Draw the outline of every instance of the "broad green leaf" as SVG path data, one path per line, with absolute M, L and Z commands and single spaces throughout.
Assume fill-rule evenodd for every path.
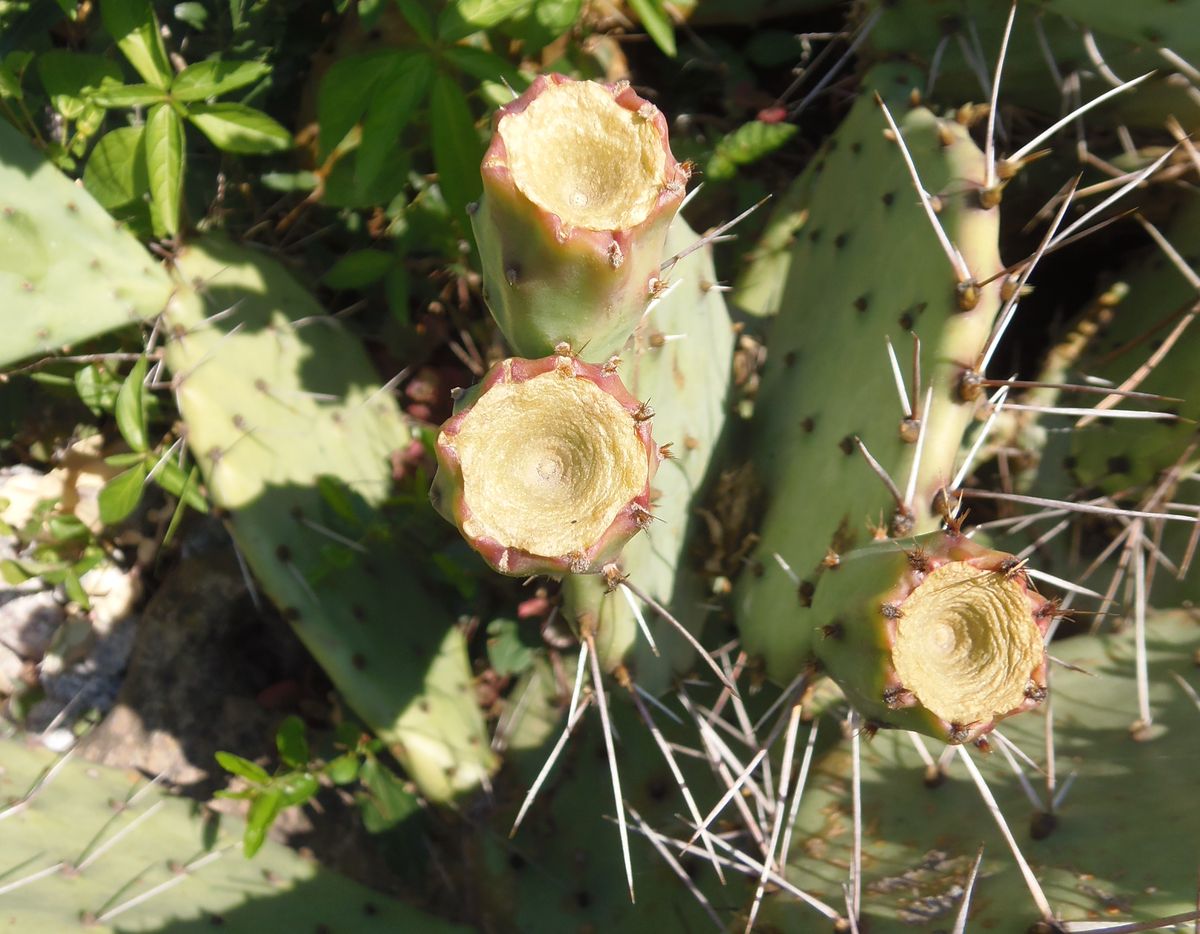
M 266 835 L 274 821 L 283 807 L 283 795 L 280 790 L 272 788 L 264 792 L 253 801 L 248 811 L 247 822 L 243 838 L 243 851 L 246 858 L 254 857 L 265 841 Z
M 118 395 L 114 412 L 118 428 L 123 438 L 134 451 L 146 452 L 149 446 L 147 434 L 145 403 L 146 392 L 144 384 L 149 362 L 145 356 L 140 356 L 122 384 Z
M 168 104 L 157 104 L 151 109 L 145 128 L 145 150 L 150 191 L 157 212 L 156 219 L 166 235 L 173 236 L 178 232 L 179 226 L 184 164 L 184 132 L 183 123 L 177 112 Z
M 4 61 L 0 60 L 0 99 L 19 99 L 23 96 L 19 79 L 16 74 L 12 71 Z
M 238 755 L 224 751 L 216 751 L 215 757 L 219 765 L 226 771 L 257 784 L 264 785 L 271 783 L 271 776 L 267 771 L 255 763 Z
M 308 764 L 310 756 L 304 721 L 296 715 L 289 715 L 281 724 L 276 733 L 276 746 L 282 761 L 287 765 L 293 767 L 301 767 Z
M 362 138 L 357 155 L 355 184 L 361 189 L 367 189 L 379 176 L 389 155 L 398 151 L 398 138 L 418 105 L 425 97 L 435 70 L 433 58 L 423 53 L 397 53 L 374 85 L 362 130 Z
M 157 19 L 148 0 L 101 0 L 101 15 L 105 28 L 117 43 L 122 52 L 137 72 L 147 82 L 158 87 L 165 88 L 170 84 L 173 74 L 160 33 Z
M 518 623 L 511 619 L 497 619 L 488 624 L 487 631 L 487 649 L 489 662 L 496 673 L 501 676 L 517 675 L 525 671 L 533 662 L 533 649 L 522 642 Z
M 103 82 L 98 89 L 90 94 L 88 100 L 95 105 L 108 108 L 119 108 L 150 105 L 166 100 L 167 92 L 163 89 L 147 84 L 122 85 L 118 82 Z
M 111 211 L 143 197 L 150 189 L 144 150 L 144 127 L 122 127 L 105 134 L 95 145 L 86 165 L 83 177 L 84 186 L 102 206 Z
M 111 82 L 120 82 L 120 69 L 115 63 L 97 55 L 63 50 L 51 50 L 40 55 L 36 60 L 36 66 L 39 77 L 54 109 L 68 120 L 79 120 L 89 106 L 89 100 L 93 93 L 101 88 L 106 79 Z
M 455 0 L 446 5 L 438 21 L 438 35 L 442 40 L 455 41 L 477 31 L 489 29 L 509 19 L 523 15 L 530 9 L 533 0 Z
M 421 810 L 419 801 L 390 770 L 371 757 L 363 762 L 360 772 L 360 779 L 367 793 L 358 796 L 366 829 L 373 834 L 392 828 Z
M 66 542 L 81 539 L 86 539 L 91 535 L 88 527 L 76 516 L 72 514 L 58 514 L 50 517 L 47 524 L 49 532 L 55 542 Z
M 81 367 L 75 373 L 73 379 L 76 392 L 82 402 L 96 415 L 111 412 L 115 404 L 121 383 L 109 369 L 90 364 Z
M 293 144 L 292 135 L 287 129 L 263 112 L 238 103 L 218 103 L 214 104 L 196 104 L 189 108 L 188 118 L 215 145 L 224 151 L 241 154 L 262 154 L 290 149 Z
M 396 0 L 396 4 L 404 18 L 422 42 L 428 45 L 434 42 L 434 25 L 428 10 L 417 0 Z
M 186 2 L 176 3 L 173 10 L 175 17 L 198 31 L 203 31 L 208 23 L 209 12 L 202 3 L 191 0 L 186 0 Z
M 144 482 L 146 477 L 146 468 L 144 463 L 140 463 L 108 481 L 98 494 L 98 502 L 100 518 L 105 525 L 112 525 L 120 522 L 132 513 L 140 501 Z
M 672 58 L 676 56 L 676 46 L 673 25 L 664 7 L 663 0 L 629 0 L 629 6 L 636 16 L 647 33 L 663 53 Z
M 377 80 L 391 68 L 392 61 L 397 53 L 388 51 L 366 53 L 345 58 L 334 64 L 322 79 L 318 95 L 317 109 L 320 157 L 324 159 L 336 148 L 364 115 L 372 98 L 372 90 Z
M 175 100 L 186 102 L 197 101 L 220 96 L 253 83 L 270 73 L 270 65 L 255 61 L 239 62 L 207 60 L 189 66 L 176 76 L 171 85 L 170 92 Z
M 461 219 L 468 203 L 478 198 L 482 189 L 479 167 L 483 150 L 466 97 L 457 83 L 447 75 L 439 74 L 434 80 L 431 98 L 431 115 L 434 164 L 437 171 L 439 185 L 454 217 Z
M 323 278 L 323 282 L 331 288 L 338 289 L 355 289 L 369 285 L 383 278 L 397 261 L 394 253 L 377 250 L 359 250 L 341 257 Z

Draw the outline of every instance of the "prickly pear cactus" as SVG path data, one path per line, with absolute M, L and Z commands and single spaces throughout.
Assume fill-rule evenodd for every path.
M 979 204 L 985 180 L 984 158 L 963 126 L 908 103 L 917 76 L 912 69 L 883 66 L 869 73 L 857 103 L 796 185 L 809 191 L 806 222 L 797 230 L 779 310 L 769 336 L 770 354 L 757 400 L 750 458 L 767 495 L 760 542 L 736 594 L 736 610 L 745 650 L 762 656 L 770 676 L 786 683 L 811 659 L 814 628 L 810 607 L 825 575 L 837 574 L 838 555 L 877 536 L 902 536 L 935 527 L 933 496 L 954 474 L 964 433 L 975 410 L 958 395 L 959 376 L 983 349 L 1001 301 L 997 284 L 977 286 L 1000 269 L 998 210 Z M 923 210 L 896 143 L 885 136 L 886 123 L 872 95 L 877 90 L 890 103 L 925 190 L 941 200 L 938 220 L 962 261 L 957 275 Z M 902 499 L 899 503 L 861 455 L 860 440 L 893 480 Z M 900 360 L 909 408 L 904 410 L 886 348 L 889 338 Z M 914 335 L 920 339 L 921 385 L 915 388 L 912 365 Z M 917 449 L 922 455 L 914 477 L 909 478 Z
M 5 335 L 0 345 L 0 366 L 37 354 L 57 353 L 77 342 L 156 315 L 162 309 L 173 287 L 169 277 L 144 249 L 107 214 L 82 187 L 74 184 L 30 146 L 6 121 L 0 119 L 0 323 Z
M 1054 673 L 1053 735 L 1059 803 L 1051 815 L 1045 803 L 1031 804 L 1002 754 L 973 755 L 1057 919 L 1108 923 L 1162 917 L 1195 910 L 1195 844 L 1200 828 L 1194 802 L 1199 721 L 1196 706 L 1176 678 L 1198 688 L 1193 656 L 1200 643 L 1200 625 L 1179 612 L 1148 620 L 1148 673 L 1155 731 L 1151 739 L 1138 743 L 1128 732 L 1135 705 L 1135 641 L 1131 632 L 1118 636 L 1073 638 L 1054 645 L 1055 656 L 1087 673 L 1059 668 Z M 1041 917 L 1019 869 L 961 761 L 951 760 L 947 780 L 926 784 L 926 767 L 906 735 L 882 732 L 862 745 L 863 858 L 862 903 L 864 920 L 876 933 L 951 928 L 978 848 L 985 847 L 966 930 L 1029 930 Z M 798 842 L 788 877 L 813 894 L 839 905 L 852 845 L 849 751 L 844 743 L 816 763 L 793 831 Z M 1009 720 L 1001 727 L 1005 737 L 1045 768 L 1045 716 L 1036 713 Z M 763 914 L 783 926 L 817 918 L 801 906 L 776 897 Z M 1032 793 L 1044 797 L 1047 777 L 1023 765 Z
M 601 364 L 621 348 L 639 321 L 658 278 L 666 232 L 683 198 L 688 175 L 671 154 L 665 117 L 623 82 L 610 86 L 553 74 L 539 77 L 522 96 L 497 112 L 495 134 L 482 164 L 484 194 L 472 217 L 482 265 L 485 298 L 514 351 L 525 357 L 543 357 L 564 341 L 587 360 Z
M 410 930 L 445 932 L 462 930 L 320 867 L 287 848 L 268 841 L 251 862 L 241 854 L 242 821 L 166 793 L 136 773 L 98 767 L 6 739 L 0 741 L 0 826 L 5 844 L 0 856 L 0 925 L 15 931 L 91 932 L 196 931 L 221 927 L 233 931 L 330 929 L 363 932 Z
M 653 406 L 656 438 L 672 452 L 661 464 L 653 482 L 653 520 L 643 534 L 628 543 L 619 560 L 620 569 L 642 590 L 698 634 L 706 614 L 704 589 L 699 576 L 689 570 L 688 551 L 701 520 L 695 513 L 723 433 L 727 411 L 734 334 L 722 293 L 717 289 L 710 249 L 694 250 L 671 268 L 664 288 L 622 356 L 621 373 L 633 395 Z M 631 665 L 643 689 L 663 690 L 671 673 L 689 665 L 695 655 L 685 639 L 631 593 L 608 593 L 602 580 L 573 578 L 563 584 L 569 620 L 590 612 L 597 622 L 596 642 L 607 667 L 622 661 Z M 668 258 L 696 243 L 698 235 L 678 216 L 669 233 L 665 251 Z M 641 639 L 630 602 L 637 603 L 653 634 L 660 657 Z
M 328 318 L 308 293 L 277 264 L 218 239 L 188 245 L 175 260 L 182 288 L 165 311 L 171 337 L 165 353 L 190 441 L 214 503 L 230 512 L 233 538 L 259 581 L 359 715 L 385 740 L 427 797 L 442 802 L 477 786 L 495 765 L 475 700 L 464 640 L 453 622 L 417 579 L 415 561 L 381 509 L 391 489 L 390 453 L 409 444 L 411 437 L 391 394 L 371 382 L 371 366 L 357 342 Z

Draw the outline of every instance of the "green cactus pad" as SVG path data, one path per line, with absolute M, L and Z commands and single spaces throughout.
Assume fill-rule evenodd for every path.
M 961 403 L 957 386 L 962 367 L 972 363 L 984 345 L 1000 303 L 996 286 L 983 287 L 972 310 L 962 311 L 954 272 L 921 207 L 896 144 L 884 137 L 885 121 L 871 94 L 876 89 L 889 101 L 927 191 L 941 196 L 940 222 L 975 278 L 983 280 L 998 271 L 998 210 L 981 210 L 977 193 L 984 180 L 984 158 L 963 127 L 920 108 L 907 109 L 914 71 L 885 65 L 869 73 L 857 104 L 796 184 L 811 194 L 789 210 L 807 210 L 807 220 L 797 233 L 777 315 L 768 338 L 770 353 L 756 402 L 750 459 L 767 496 L 761 540 L 736 594 L 736 610 L 745 650 L 762 656 L 769 676 L 786 683 L 811 659 L 814 625 L 809 606 L 824 574 L 836 574 L 836 555 L 871 540 L 871 523 L 904 535 L 936 527 L 931 505 L 935 492 L 952 478 L 974 406 Z M 912 333 L 922 340 L 922 395 L 932 386 L 933 400 L 910 518 L 896 525 L 897 503 L 858 451 L 854 438 L 859 438 L 903 491 L 916 446 L 901 438 L 902 409 L 885 345 L 890 336 L 911 391 Z
M 1200 817 L 1195 807 L 1195 777 L 1200 761 L 1196 738 L 1200 722 L 1195 704 L 1171 675 L 1198 687 L 1193 653 L 1200 647 L 1200 625 L 1181 613 L 1148 620 L 1149 697 L 1158 735 L 1149 741 L 1135 742 L 1128 729 L 1136 711 L 1133 632 L 1113 637 L 1079 637 L 1054 644 L 1053 655 L 1089 673 L 1056 668 L 1053 679 L 1054 734 L 1059 788 L 1072 772 L 1076 775 L 1052 822 L 1031 805 L 999 751 L 986 756 L 971 751 L 1058 918 L 1116 923 L 1160 917 L 1196 909 L 1196 841 L 1200 836 Z M 953 760 L 946 782 L 927 788 L 924 764 L 905 735 L 887 731 L 862 742 L 863 860 L 863 923 L 876 933 L 952 928 L 968 872 L 981 844 L 985 848 L 967 930 L 1027 931 L 1040 917 L 1018 868 L 962 763 Z M 849 751 L 844 744 L 818 762 L 801 803 L 789 879 L 818 896 L 840 904 L 852 847 Z M 1004 723 L 1001 732 L 1040 764 L 1045 746 L 1043 714 L 1033 713 Z M 786 929 L 817 917 L 799 904 L 777 896 L 763 914 Z M 1044 793 L 1044 778 L 1025 767 L 1033 788 Z
M 416 562 L 381 510 L 392 485 L 389 454 L 412 441 L 392 395 L 372 383 L 373 370 L 360 346 L 276 263 L 212 238 L 186 247 L 175 261 L 183 288 L 166 311 L 171 337 L 166 354 L 189 439 L 215 503 L 233 513 L 231 526 L 235 541 L 258 579 L 351 705 L 389 745 L 427 797 L 442 802 L 476 786 L 495 765 L 476 703 L 464 642 L 448 611 L 438 605 L 417 580 Z
M 98 767 L 77 759 L 63 762 L 48 752 L 7 738 L 0 741 L 0 899 L 0 928 L 31 932 L 124 932 L 233 930 L 309 931 L 322 928 L 354 932 L 391 932 L 401 930 L 448 932 L 463 930 L 359 885 L 276 843 L 267 842 L 252 861 L 241 854 L 242 821 L 170 795 L 134 772 Z
M 653 523 L 625 547 L 619 563 L 634 584 L 672 611 L 676 618 L 698 633 L 705 615 L 703 585 L 686 561 L 688 545 L 699 521 L 695 510 L 724 427 L 727 409 L 734 334 L 723 297 L 718 289 L 710 249 L 696 250 L 678 262 L 668 275 L 668 287 L 636 333 L 631 350 L 625 353 L 619 372 L 633 394 L 653 407 L 655 437 L 661 445 L 671 444 L 671 456 L 660 464 L 653 482 Z M 632 665 L 643 687 L 657 692 L 665 688 L 671 672 L 687 667 L 694 655 L 686 641 L 648 607 L 639 604 L 663 656 L 656 658 L 642 639 L 627 599 L 620 593 L 605 593 L 602 581 L 571 578 L 564 583 L 568 619 L 590 611 L 598 622 L 597 645 L 606 668 L 623 661 Z M 692 246 L 699 236 L 678 216 L 667 237 L 667 257 Z
M 171 280 L 152 257 L 79 186 L 73 183 L 40 155 L 10 124 L 0 119 L 0 326 L 5 334 L 0 351 L 0 367 L 33 355 L 58 353 L 73 344 L 160 313 L 172 290 Z

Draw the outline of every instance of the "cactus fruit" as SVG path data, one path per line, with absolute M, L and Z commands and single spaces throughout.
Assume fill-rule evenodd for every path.
M 728 401 L 734 334 L 722 293 L 717 287 L 710 249 L 692 250 L 670 268 L 667 286 L 654 301 L 623 358 L 621 372 L 632 393 L 653 403 L 655 433 L 671 451 L 653 479 L 654 522 L 622 551 L 618 564 L 636 585 L 698 635 L 705 615 L 704 585 L 688 561 L 706 481 L 724 431 Z M 640 638 L 630 602 L 641 601 L 633 594 L 606 593 L 602 582 L 574 578 L 564 582 L 565 615 L 573 621 L 590 612 L 596 621 L 596 644 L 605 669 L 622 662 L 630 666 L 642 688 L 656 694 L 666 689 L 672 673 L 684 670 L 695 658 L 689 643 L 648 608 L 641 609 L 655 639 L 658 655 Z M 697 234 L 678 215 L 667 237 L 666 250 L 672 256 L 696 243 Z
M 325 869 L 281 845 L 268 841 L 251 863 L 241 855 L 242 821 L 173 796 L 136 774 L 60 758 L 10 739 L 0 739 L 0 821 L 4 842 L 0 857 L 0 926 L 17 932 L 120 932 L 212 930 L 342 930 L 352 932 L 421 931 L 450 932 L 463 930 Z
M 934 496 L 954 476 L 963 436 L 976 410 L 958 394 L 959 379 L 984 348 L 1001 302 L 997 284 L 975 287 L 1002 268 L 998 253 L 999 209 L 979 203 L 985 180 L 985 159 L 963 126 L 916 106 L 897 120 L 924 187 L 942 202 L 938 220 L 962 261 L 957 277 L 922 208 L 895 142 L 886 138 L 884 118 L 869 92 L 875 88 L 896 108 L 908 107 L 915 71 L 882 65 L 865 76 L 865 92 L 796 185 L 810 193 L 800 209 L 808 212 L 795 237 L 789 273 L 769 336 L 770 354 L 757 398 L 750 455 L 767 495 L 766 510 L 751 572 L 741 576 L 735 607 L 745 650 L 763 657 L 769 676 L 785 684 L 805 668 L 813 652 L 812 600 L 842 553 L 868 539 L 868 523 L 879 523 L 898 537 L 935 528 Z M 907 356 L 913 336 L 920 337 L 922 381 L 903 410 L 886 350 L 888 338 Z M 895 496 L 859 455 L 860 440 L 899 488 Z M 922 443 L 913 444 L 917 421 L 924 422 Z
M 0 366 L 40 353 L 51 354 L 84 340 L 158 314 L 173 289 L 170 279 L 144 249 L 109 216 L 84 189 L 69 180 L 5 121 L 0 119 L 0 324 L 5 334 L 0 346 Z
M 482 163 L 484 193 L 471 217 L 482 263 L 485 297 L 511 347 L 522 357 L 550 355 L 564 341 L 586 360 L 600 363 L 619 350 L 636 327 L 657 283 L 667 229 L 683 198 L 688 174 L 671 154 L 664 116 L 623 82 L 607 85 L 552 75 L 539 76 L 525 93 L 497 113 L 494 137 Z
M 1200 641 L 1200 626 L 1181 612 L 1148 619 L 1147 666 L 1156 738 L 1138 742 L 1128 732 L 1135 692 L 1135 634 L 1070 638 L 1053 644 L 1055 657 L 1067 665 L 1054 672 L 1053 717 L 1037 712 L 1004 723 L 1004 738 L 1037 760 L 1026 772 L 1027 793 L 1000 753 L 974 757 L 1057 919 L 1113 925 L 1196 910 L 1196 846 L 1200 825 L 1195 799 L 1197 709 L 1187 691 L 1198 687 L 1193 655 Z M 862 926 L 879 933 L 951 928 L 962 901 L 967 874 L 981 844 L 985 847 L 981 868 L 970 902 L 968 930 L 1027 931 L 1040 915 L 1007 845 L 960 764 L 951 763 L 943 776 L 931 771 L 906 735 L 889 731 L 862 745 Z M 853 844 L 849 751 L 844 744 L 815 762 L 794 829 L 797 842 L 787 877 L 819 898 L 840 899 Z M 788 930 L 815 917 L 806 907 L 783 897 L 764 904 L 764 919 Z M 1046 747 L 1054 748 L 1055 768 L 1040 757 Z M 1059 798 L 1055 807 L 1028 798 Z
M 817 658 L 862 716 L 874 726 L 898 726 L 956 743 L 973 741 L 991 730 L 1000 718 L 1032 708 L 1046 696 L 1046 659 L 1043 639 L 1056 605 L 1031 590 L 1020 561 L 949 531 L 922 536 L 907 550 L 894 543 L 877 543 L 842 555 L 837 570 L 824 578 L 815 596 L 811 616 L 823 633 L 813 646 Z
M 189 244 L 175 259 L 182 285 L 165 312 L 171 338 L 165 353 L 189 440 L 215 504 L 233 513 L 230 531 L 255 576 L 358 714 L 386 742 L 427 797 L 442 802 L 477 786 L 495 765 L 475 699 L 463 636 L 418 579 L 417 561 L 382 510 L 392 482 L 389 454 L 410 444 L 411 436 L 392 395 L 364 382 L 372 367 L 357 341 L 328 318 L 306 290 L 275 263 L 215 238 Z
M 479 385 L 464 395 L 458 412 L 441 427 L 437 444 L 438 470 L 431 493 L 437 507 L 494 569 L 513 576 L 596 573 L 619 553 L 624 544 L 651 521 L 650 485 L 662 455 L 651 434 L 652 410 L 625 390 L 614 365 L 599 366 L 581 361 L 564 344 L 555 355 L 536 360 L 506 359 L 492 368 Z

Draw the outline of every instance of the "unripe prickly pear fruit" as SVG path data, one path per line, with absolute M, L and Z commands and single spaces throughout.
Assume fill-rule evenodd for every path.
M 609 85 L 552 74 L 538 77 L 527 91 L 497 113 L 493 139 L 482 163 L 483 195 L 471 218 L 482 261 L 485 298 L 515 353 L 528 357 L 543 357 L 565 340 L 589 361 L 601 362 L 620 350 L 638 324 L 658 280 L 667 230 L 684 197 L 688 173 L 671 154 L 665 117 L 624 82 Z
M 842 555 L 838 567 L 823 577 L 812 607 L 822 626 L 814 645 L 816 656 L 869 725 L 908 728 L 955 744 L 977 740 L 993 728 L 1000 719 L 1034 707 L 1047 695 L 1044 637 L 1056 605 L 1032 590 L 1022 562 L 949 530 L 922 537 L 907 551 L 897 542 L 880 543 Z
M 650 407 L 637 401 L 620 382 L 614 363 L 598 366 L 582 361 L 560 346 L 559 353 L 538 360 L 506 359 L 491 369 L 480 384 L 461 399 L 455 414 L 441 427 L 436 450 L 439 468 L 430 494 L 438 511 L 458 527 L 470 545 L 495 569 L 508 575 L 595 573 L 617 556 L 626 542 L 651 521 L 650 482 L 663 455 L 651 436 Z

